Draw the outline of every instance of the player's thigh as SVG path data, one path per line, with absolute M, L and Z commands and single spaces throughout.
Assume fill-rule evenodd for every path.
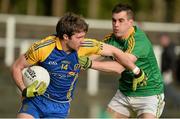
M 117 112 L 115 111 L 109 107 L 108 107 L 106 111 L 107 111 L 108 115 L 112 118 L 127 118 L 129 117 L 125 115 Z
M 165 105 L 164 98 L 164 94 L 159 94 L 161 95 L 157 95 L 142 97 L 135 97 L 130 99 L 132 99 L 132 103 L 131 104 L 133 108 L 133 110 L 137 111 L 136 112 L 138 117 L 145 117 L 147 118 L 160 117 L 164 108 L 164 103 Z
M 62 118 L 67 118 L 69 114 L 70 108 L 70 102 L 63 103 L 51 101 L 50 100 L 48 101 L 47 99 L 46 104 L 46 106 L 44 106 L 45 108 L 40 110 L 44 111 L 43 112 L 43 115 L 45 115 L 41 118 L 60 118 L 64 119 Z
M 111 100 L 109 104 L 108 105 L 108 110 L 107 108 L 108 113 L 114 117 L 118 118 L 122 117 L 123 118 L 130 117 L 130 116 L 132 112 L 131 108 L 129 104 L 126 96 L 124 95 L 118 90 L 115 95 Z
M 144 113 L 139 116 L 137 117 L 142 118 L 151 118 L 149 119 L 157 118 L 154 114 L 148 113 Z
M 23 116 L 27 117 L 25 116 L 30 117 L 39 118 L 39 112 L 37 108 L 31 100 L 31 99 L 26 98 L 26 100 L 25 98 L 22 102 L 22 104 L 18 112 L 17 116 L 20 118 L 25 117 Z
M 27 119 L 31 119 L 35 118 L 31 115 L 26 113 L 18 113 L 17 116 L 17 118 L 21 118 L 24 119 L 29 118 Z

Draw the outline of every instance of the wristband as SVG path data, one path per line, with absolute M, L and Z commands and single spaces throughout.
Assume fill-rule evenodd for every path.
M 136 76 L 139 72 L 141 70 L 136 66 L 132 71 Z
M 27 89 L 26 87 L 22 92 L 22 96 L 25 97 L 26 97 Z
M 143 73 L 141 69 L 140 71 L 137 75 L 136 73 L 134 77 L 136 78 L 139 78 L 142 74 Z

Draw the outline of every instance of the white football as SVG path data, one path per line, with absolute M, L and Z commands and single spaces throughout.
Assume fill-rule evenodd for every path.
M 39 86 L 40 82 L 43 81 L 45 82 L 47 86 L 49 85 L 50 81 L 50 77 L 48 71 L 44 68 L 40 66 L 33 66 L 25 68 L 22 70 L 22 72 L 24 83 L 26 87 L 30 85 L 35 81 L 38 80 L 38 85 L 36 86 Z

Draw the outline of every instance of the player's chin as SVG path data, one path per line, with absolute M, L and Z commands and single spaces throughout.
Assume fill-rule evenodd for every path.
M 78 51 L 80 47 L 80 46 L 72 48 L 76 51 Z
M 117 35 L 119 34 L 119 31 L 115 30 L 113 30 L 113 32 L 116 36 Z
M 81 46 L 82 45 L 80 45 L 75 48 L 78 50 L 79 50 Z
M 117 37 L 121 37 L 122 35 L 122 33 L 118 32 L 116 32 L 113 34 Z

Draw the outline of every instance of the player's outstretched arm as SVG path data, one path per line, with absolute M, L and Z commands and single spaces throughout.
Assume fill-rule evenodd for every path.
M 104 44 L 103 47 L 102 53 L 106 55 L 107 54 L 111 55 L 110 54 L 117 60 L 115 61 L 117 61 L 125 67 L 130 70 L 134 73 L 134 76 L 132 84 L 132 90 L 135 91 L 136 91 L 137 87 L 140 86 L 144 86 L 148 85 L 146 83 L 147 78 L 143 70 L 139 69 L 135 64 L 135 63 L 137 59 L 134 55 L 126 53 L 125 53 L 119 49 L 115 47 L 111 46 L 107 44 Z
M 124 67 L 117 62 L 115 61 L 99 61 L 91 60 L 89 57 L 85 56 L 80 56 L 78 57 L 79 61 L 80 65 L 81 65 L 82 69 L 87 70 L 85 69 L 91 68 L 97 70 L 106 72 L 115 73 L 121 74 L 121 71 L 122 73 L 125 69 Z
M 136 65 L 133 63 L 137 60 L 136 57 L 131 56 L 131 57 L 126 53 L 125 53 L 121 50 L 111 45 L 105 44 L 104 42 L 103 47 L 101 54 L 101 55 L 108 56 L 113 56 L 116 60 L 117 61 L 122 65 L 128 69 L 132 71 L 136 68 Z
M 133 63 L 136 61 L 136 57 L 130 57 L 125 53 L 121 50 L 111 45 L 98 41 L 94 39 L 86 39 L 81 43 L 81 47 L 78 52 L 79 56 L 90 56 L 94 54 L 105 56 L 112 56 L 122 65 L 126 68 L 133 71 L 134 68 L 135 70 L 136 65 Z
M 99 70 L 104 72 L 113 73 L 121 74 L 125 69 L 124 67 L 117 62 L 115 61 L 93 61 L 92 64 L 92 69 Z
M 144 77 L 145 79 L 145 75 L 143 71 L 138 68 L 135 64 L 135 63 L 137 59 L 134 55 L 126 53 L 119 49 L 111 45 L 103 43 L 93 39 L 87 39 L 82 43 L 82 47 L 84 47 L 80 50 L 81 52 L 79 53 L 83 56 L 89 56 L 93 54 L 96 54 L 104 56 L 110 56 L 114 57 L 115 60 L 119 63 L 122 68 L 119 69 L 123 69 L 119 71 L 122 72 L 124 67 L 132 71 L 134 74 L 135 75 L 132 87 L 136 87 L 132 89 L 135 91 L 138 84 L 142 82 L 143 81 L 147 81 L 141 78 Z M 114 67 L 110 68 L 109 69 L 109 65 L 101 64 L 103 63 L 94 62 L 94 64 L 97 63 L 96 65 L 93 65 L 93 62 L 91 67 L 97 70 L 106 71 L 115 71 L 117 70 L 116 65 Z M 88 68 L 90 68 L 89 66 Z M 84 52 L 85 51 L 87 52 Z M 139 83 L 136 83 L 137 82 Z

